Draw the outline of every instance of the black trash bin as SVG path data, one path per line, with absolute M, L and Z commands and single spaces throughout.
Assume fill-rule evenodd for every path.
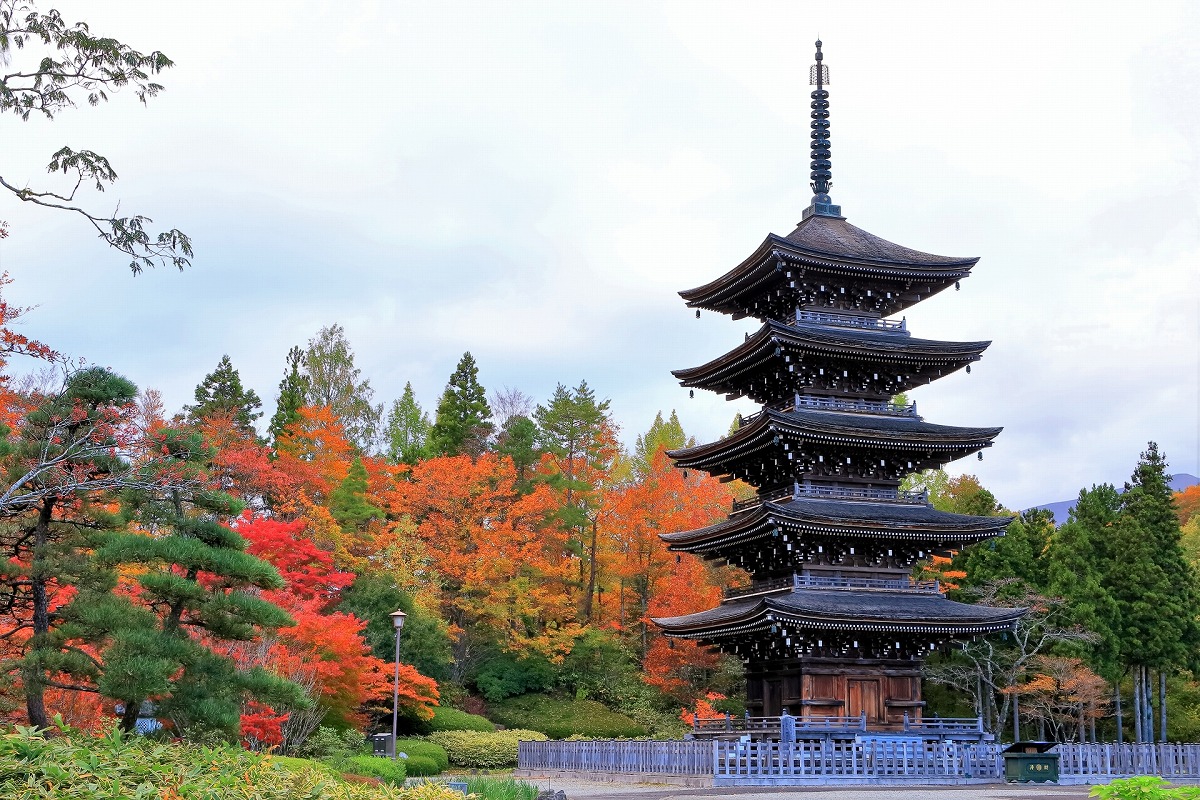
M 392 757 L 392 737 L 390 733 L 378 733 L 370 736 L 372 755 L 377 756 L 388 757 Z
M 1056 746 L 1057 742 L 1016 742 L 1002 752 L 1005 764 L 1005 781 L 1010 782 L 1057 782 L 1059 778 L 1059 753 L 1050 753 L 1050 749 Z

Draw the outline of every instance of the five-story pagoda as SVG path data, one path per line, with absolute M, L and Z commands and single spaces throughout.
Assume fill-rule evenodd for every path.
M 655 621 L 668 636 L 697 640 L 739 657 L 745 666 L 749 714 L 762 717 L 859 718 L 878 731 L 921 719 L 920 667 L 926 654 L 951 640 L 1010 629 L 1022 610 L 955 603 L 945 598 L 937 584 L 912 581 L 913 566 L 922 558 L 1002 534 L 1010 518 L 965 516 L 934 510 L 924 496 L 900 490 L 902 479 L 914 472 L 941 466 L 988 447 L 1001 428 L 952 427 L 924 422 L 913 405 L 894 405 L 892 397 L 971 365 L 990 342 L 947 342 L 913 338 L 898 313 L 966 278 L 978 258 L 941 257 L 901 247 L 850 225 L 831 201 L 828 74 L 818 42 L 812 77 L 812 203 L 791 235 L 771 235 L 741 264 L 712 283 L 680 293 L 690 307 L 761 320 L 762 327 L 725 355 L 698 367 L 673 372 L 683 385 L 751 399 L 764 406 L 724 440 L 670 452 L 677 466 L 745 481 L 757 489 L 757 497 L 737 504 L 728 520 L 703 529 L 662 535 L 671 549 L 742 567 L 752 575 L 751 587 L 730 594 L 716 609 Z

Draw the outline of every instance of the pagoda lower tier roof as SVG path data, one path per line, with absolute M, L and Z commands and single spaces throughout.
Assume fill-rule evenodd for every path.
M 729 602 L 715 608 L 689 615 L 651 619 L 669 636 L 713 641 L 750 632 L 767 631 L 774 625 L 803 630 L 936 634 L 946 636 L 972 636 L 1009 629 L 1027 610 L 1022 608 L 1001 608 L 955 602 L 938 593 L 877 590 L 837 590 L 797 589 L 792 592 Z
M 680 293 L 689 306 L 739 315 L 750 313 L 756 298 L 790 285 L 787 271 L 789 266 L 904 283 L 916 281 L 929 285 L 924 298 L 969 275 L 978 258 L 938 256 L 904 247 L 859 229 L 842 218 L 814 215 L 803 221 L 786 237 L 770 234 L 751 255 L 734 269 L 712 282 Z M 919 301 L 915 296 L 899 297 L 877 310 L 892 314 Z
M 794 445 L 810 443 L 820 446 L 862 447 L 900 452 L 943 454 L 937 459 L 945 463 L 990 445 L 1003 428 L 960 427 L 927 423 L 915 416 L 895 416 L 807 410 L 779 411 L 766 408 L 729 436 L 708 444 L 667 451 L 678 467 L 702 469 L 713 474 L 728 474 L 734 472 L 738 464 L 760 463 L 784 453 Z
M 744 394 L 746 385 L 761 373 L 787 370 L 792 363 L 787 358 L 810 360 L 822 364 L 835 364 L 853 360 L 869 366 L 878 365 L 880 371 L 896 370 L 893 365 L 902 365 L 910 371 L 921 370 L 909 383 L 913 386 L 926 383 L 931 374 L 924 367 L 940 367 L 938 378 L 978 359 L 991 341 L 953 342 L 912 338 L 905 332 L 897 330 L 860 330 L 815 324 L 788 324 L 769 319 L 758 331 L 725 355 L 698 367 L 676 370 L 672 373 L 684 387 L 698 387 L 721 392 Z M 901 388 L 911 388 L 907 383 Z
M 727 520 L 703 528 L 659 535 L 669 550 L 702 554 L 716 553 L 773 536 L 780 530 L 828 538 L 870 539 L 880 541 L 900 541 L 927 545 L 921 549 L 932 550 L 950 546 L 957 547 L 1001 535 L 1012 521 L 1012 517 L 979 517 L 945 512 L 926 505 L 850 500 L 796 498 L 787 500 L 766 502 L 734 514 Z

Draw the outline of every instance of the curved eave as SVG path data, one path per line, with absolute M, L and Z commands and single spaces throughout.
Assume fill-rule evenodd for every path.
M 772 445 L 776 433 L 818 443 L 868 447 L 883 447 L 896 450 L 973 451 L 989 446 L 1003 428 L 975 428 L 935 425 L 910 417 L 876 417 L 834 412 L 803 411 L 781 412 L 766 408 L 758 417 L 726 438 L 711 443 L 666 452 L 678 467 L 705 469 L 709 466 L 744 457 Z
M 784 264 L 793 263 L 831 272 L 898 280 L 927 280 L 945 284 L 967 277 L 979 258 L 946 258 L 910 251 L 929 260 L 893 260 L 882 258 L 865 258 L 847 253 L 825 252 L 770 233 L 751 255 L 735 268 L 708 284 L 678 292 L 688 306 L 719 310 L 728 300 L 756 289 L 780 273 Z M 887 242 L 877 237 L 870 237 L 875 241 Z
M 777 528 L 828 538 L 841 538 L 967 544 L 1001 535 L 1016 517 L 979 517 L 941 512 L 925 506 L 911 507 L 856 501 L 814 500 L 770 502 L 737 514 L 720 523 L 694 530 L 660 534 L 670 551 L 702 554 L 719 551 L 772 537 Z M 851 510 L 850 515 L 815 514 L 810 508 L 834 503 L 841 510 Z
M 786 626 L 800 630 L 974 636 L 1009 629 L 1028 609 L 978 606 L 954 602 L 939 595 L 879 591 L 866 593 L 847 590 L 799 590 L 788 594 L 747 600 L 684 616 L 651 619 L 666 635 L 697 639 L 717 640 L 775 625 Z
M 758 367 L 780 359 L 774 352 L 777 347 L 792 352 L 817 354 L 838 358 L 883 363 L 962 365 L 978 360 L 991 341 L 960 342 L 914 339 L 903 334 L 884 332 L 843 332 L 819 326 L 792 326 L 770 320 L 748 339 L 724 355 L 701 366 L 671 371 L 683 386 L 697 386 L 714 381 L 729 380 L 753 371 Z

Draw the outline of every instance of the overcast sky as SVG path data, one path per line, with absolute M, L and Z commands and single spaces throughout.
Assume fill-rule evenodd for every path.
M 912 394 L 929 422 L 1006 427 L 983 461 L 958 461 L 1012 508 L 1073 497 L 1083 485 L 1126 480 L 1147 440 L 1157 440 L 1176 471 L 1200 474 L 1200 168 L 1200 19 L 1194 3 L 781 3 L 103 2 L 55 1 L 64 15 L 143 50 L 160 49 L 175 61 L 162 95 L 144 108 L 128 93 L 48 122 L 0 119 L 0 172 L 11 182 L 45 186 L 44 163 L 63 144 L 107 154 L 121 179 L 101 200 L 193 235 L 197 258 L 185 273 L 160 268 L 136 278 L 76 220 L 0 198 L 12 235 L 0 245 L 0 266 L 14 277 L 10 298 L 36 308 L 21 331 L 161 391 L 175 410 L 226 353 L 272 414 L 287 349 L 340 322 L 379 400 L 390 404 L 408 380 L 430 410 L 464 349 L 476 355 L 485 388 L 516 387 L 538 399 L 583 378 L 608 399 L 628 444 L 662 411 L 677 409 L 686 431 L 704 441 L 722 435 L 740 406 L 700 391 L 690 401 L 669 370 L 701 364 L 734 346 L 755 323 L 688 311 L 675 292 L 706 283 L 735 266 L 770 232 L 788 234 L 808 204 L 808 71 L 818 33 L 831 71 L 833 197 L 853 224 L 905 246 L 945 255 L 982 257 L 970 280 L 906 312 L 917 337 L 995 341 L 981 363 Z

